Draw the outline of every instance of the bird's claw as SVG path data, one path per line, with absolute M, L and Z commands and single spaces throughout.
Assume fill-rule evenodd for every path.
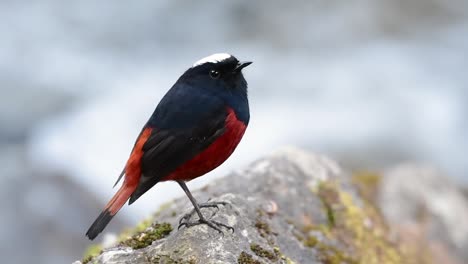
M 186 226 L 184 227 L 188 228 L 199 225 L 204 224 L 217 231 L 221 234 L 224 235 L 224 233 L 221 229 L 220 227 L 223 227 L 227 229 L 232 231 L 233 234 L 234 232 L 234 228 L 231 226 L 212 220 L 207 220 L 203 218 L 195 222 L 184 222 L 179 224 L 178 228 L 179 230 L 182 226 Z
M 205 224 L 210 227 L 222 234 L 224 234 L 220 228 L 221 227 L 223 227 L 234 232 L 234 228 L 225 224 L 212 220 L 207 220 L 203 217 L 202 217 L 197 221 L 193 222 L 189 222 L 192 216 L 196 211 L 197 210 L 193 209 L 188 213 L 186 214 L 179 220 L 179 224 L 178 229 L 180 229 L 183 225 L 187 228 L 198 225 L 203 224 Z M 227 206 L 230 203 L 219 201 L 221 202 L 210 202 L 198 204 L 199 208 L 214 208 L 218 209 L 210 216 L 213 217 L 219 210 L 219 205 Z
M 218 210 L 211 215 L 212 218 L 219 210 L 219 206 L 217 205 L 221 205 L 225 206 L 229 203 L 220 201 L 221 202 L 210 202 L 202 203 L 198 204 L 199 208 L 215 208 Z M 185 214 L 179 221 L 179 226 L 184 220 L 188 221 L 196 211 L 195 209 L 192 209 L 189 213 Z

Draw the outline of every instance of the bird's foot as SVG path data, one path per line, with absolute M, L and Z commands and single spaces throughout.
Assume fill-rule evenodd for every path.
M 224 206 L 228 204 L 227 202 L 222 202 L 210 202 L 202 203 L 198 204 L 199 208 L 216 208 L 217 210 L 212 214 L 210 218 L 214 216 L 217 212 L 219 209 L 219 205 L 223 205 Z M 191 218 L 196 212 L 196 209 L 194 208 L 188 213 L 183 216 L 179 221 L 179 228 L 183 221 L 184 221 L 188 222 Z
M 189 221 L 191 218 L 193 214 L 197 212 L 195 208 L 192 211 L 186 214 L 179 220 L 179 224 L 178 229 L 179 229 L 183 226 L 187 227 L 188 228 L 199 225 L 204 224 L 210 227 L 223 234 L 221 227 L 223 227 L 234 232 L 234 228 L 225 224 L 212 220 L 207 220 L 203 215 L 199 215 L 199 220 L 192 222 Z M 219 205 L 223 205 L 224 206 L 228 204 L 227 202 L 208 202 L 206 203 L 197 204 L 199 208 L 215 208 L 219 210 Z M 217 211 L 215 211 L 211 216 L 210 218 L 214 216 L 215 215 Z
M 182 226 L 186 226 L 184 227 L 188 228 L 199 225 L 204 224 L 213 229 L 217 231 L 222 234 L 224 234 L 224 233 L 221 229 L 221 227 L 223 227 L 227 229 L 232 231 L 234 234 L 234 228 L 231 226 L 212 220 L 208 220 L 204 218 L 202 218 L 194 222 L 182 222 L 178 227 L 179 230 Z

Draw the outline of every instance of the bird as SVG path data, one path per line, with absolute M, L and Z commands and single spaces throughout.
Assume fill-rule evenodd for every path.
M 216 207 L 228 204 L 224 202 L 198 203 L 189 190 L 186 183 L 211 171 L 226 161 L 234 151 L 243 137 L 250 120 L 247 83 L 243 75 L 242 70 L 253 62 L 247 61 L 240 61 L 232 55 L 227 53 L 216 53 L 197 61 L 185 71 L 163 97 L 137 137 L 128 159 L 114 186 L 114 187 L 123 179 L 122 185 L 105 207 L 86 233 L 87 237 L 91 240 L 95 239 L 105 228 L 126 202 L 130 205 L 159 182 L 174 181 L 178 183 L 189 199 L 194 209 L 179 220 L 179 229 L 183 227 L 187 228 L 203 224 L 221 233 L 223 228 L 234 230 L 231 226 L 206 218 L 199 209 L 209 207 Z M 195 212 L 198 216 L 198 220 L 190 222 L 191 217 Z

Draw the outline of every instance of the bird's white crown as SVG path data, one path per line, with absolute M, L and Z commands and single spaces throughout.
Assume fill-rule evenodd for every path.
M 192 67 L 198 66 L 203 64 L 206 63 L 217 63 L 228 59 L 234 56 L 231 55 L 226 53 L 216 53 L 201 59 L 195 62 Z

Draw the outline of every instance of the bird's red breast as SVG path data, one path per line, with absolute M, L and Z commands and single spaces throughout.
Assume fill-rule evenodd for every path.
M 208 147 L 193 158 L 182 165 L 172 173 L 162 179 L 162 181 L 175 180 L 179 180 L 188 181 L 203 175 L 221 165 L 233 152 L 244 135 L 246 129 L 246 125 L 238 119 L 233 109 L 229 108 L 225 123 L 225 132 Z

